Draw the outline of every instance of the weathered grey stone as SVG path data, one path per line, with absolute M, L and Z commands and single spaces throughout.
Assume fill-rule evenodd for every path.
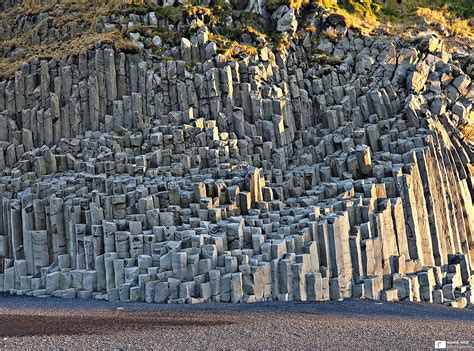
M 208 28 L 199 21 L 158 19 L 156 13 L 108 17 L 103 29 L 108 32 L 122 26 L 142 49 L 137 53 L 119 52 L 100 44 L 87 52 L 60 60 L 34 61 L 21 67 L 12 78 L 0 83 L 0 290 L 21 295 L 41 295 L 164 303 L 249 302 L 359 298 L 437 302 L 462 307 L 472 300 L 472 199 L 470 166 L 473 156 L 465 133 L 472 113 L 471 72 L 463 57 L 447 56 L 435 35 L 423 37 L 416 48 L 404 48 L 381 37 L 355 35 L 340 17 L 322 14 L 320 26 L 329 35 L 314 43 L 315 34 L 303 33 L 301 42 L 292 37 L 298 26 L 297 12 L 306 17 L 307 7 L 296 10 L 284 5 L 267 15 L 265 1 L 248 1 L 237 7 L 260 15 L 287 39 L 289 47 L 278 52 L 261 36 L 242 33 L 240 43 L 259 47 L 255 56 L 245 54 L 234 42 L 232 55 L 222 55 L 221 41 L 210 42 L 221 23 Z M 137 24 L 179 31 L 190 23 L 196 31 L 179 39 L 179 43 L 165 42 Z M 324 54 L 317 63 L 307 60 L 312 48 Z M 223 22 L 231 29 L 238 23 L 230 16 Z M 32 40 L 40 44 L 43 39 L 38 30 Z
M 443 45 L 442 41 L 434 34 L 429 34 L 424 36 L 421 40 L 418 45 L 419 50 L 421 51 L 425 51 L 433 53 L 437 52 L 441 50 Z

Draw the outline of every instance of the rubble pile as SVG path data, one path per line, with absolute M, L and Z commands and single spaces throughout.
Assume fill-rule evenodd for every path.
M 105 46 L 60 60 L 31 60 L 0 86 L 0 291 L 21 295 L 172 303 L 306 301 L 353 298 L 426 301 L 461 307 L 474 303 L 474 270 L 473 148 L 457 129 L 473 118 L 474 86 L 459 61 L 444 51 L 441 39 L 428 34 L 411 47 L 401 47 L 392 38 L 363 36 L 338 24 L 338 41 L 325 38 L 312 45 L 310 38 L 279 52 L 266 45 L 256 55 L 229 60 L 219 53 L 205 24 L 170 50 L 172 55 L 164 59 L 152 54 L 138 36 L 134 39 L 142 46 L 140 53 L 124 53 Z M 294 30 L 294 10 L 283 5 L 272 14 L 281 32 Z M 334 57 L 334 64 L 316 64 L 304 61 L 304 53 L 313 46 L 329 57 Z M 136 22 L 150 24 L 153 14 L 132 16 Z

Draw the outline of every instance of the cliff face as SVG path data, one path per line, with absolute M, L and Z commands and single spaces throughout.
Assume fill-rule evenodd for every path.
M 0 290 L 20 295 L 41 295 L 155 302 L 251 302 L 269 300 L 321 300 L 360 297 L 388 300 L 422 300 L 462 307 L 473 302 L 474 232 L 472 145 L 459 130 L 473 123 L 472 56 L 447 53 L 439 37 L 428 33 L 409 45 L 389 36 L 366 36 L 346 27 L 345 19 L 314 5 L 296 10 L 280 4 L 270 11 L 265 2 L 251 1 L 243 8 L 277 31 L 278 45 L 268 45 L 268 35 L 248 28 L 239 31 L 239 42 L 224 36 L 236 28 L 220 5 L 220 24 L 215 26 L 208 6 L 175 7 L 100 16 L 94 35 L 101 36 L 116 32 L 131 42 L 119 48 L 117 37 L 76 54 L 50 59 L 33 58 L 0 83 Z M 73 40 L 87 24 L 66 25 L 58 30 L 49 15 L 38 14 L 14 19 L 23 26 L 8 26 L 10 19 L 3 17 L 1 30 L 12 38 L 23 31 L 40 46 L 62 38 Z M 3 56 L 18 53 L 17 48 L 3 46 Z M 312 28 L 300 31 L 302 13 Z

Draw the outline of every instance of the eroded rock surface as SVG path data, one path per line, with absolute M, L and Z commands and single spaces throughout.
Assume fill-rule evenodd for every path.
M 12 79 L 0 81 L 0 291 L 21 295 L 70 297 L 157 302 L 253 302 L 271 300 L 325 300 L 355 297 L 370 299 L 428 301 L 462 307 L 473 302 L 474 229 L 472 147 L 457 130 L 472 118 L 473 83 L 463 67 L 442 50 L 442 41 L 435 36 L 423 37 L 417 45 L 406 49 L 390 38 L 361 36 L 337 23 L 339 39 L 305 43 L 336 59 L 333 64 L 314 64 L 304 61 L 304 43 L 278 52 L 268 47 L 259 48 L 257 55 L 227 61 L 209 38 L 209 28 L 202 26 L 170 50 L 173 56 L 163 61 L 143 46 L 139 54 L 126 54 L 104 46 L 61 60 L 35 60 L 22 66 Z M 278 8 L 277 31 L 295 32 L 295 10 Z M 132 15 L 122 22 L 156 23 L 153 15 Z M 261 1 L 249 1 L 250 10 L 260 14 Z M 160 37 L 152 39 L 156 46 L 163 45 Z M 110 17 L 107 26 L 117 25 Z

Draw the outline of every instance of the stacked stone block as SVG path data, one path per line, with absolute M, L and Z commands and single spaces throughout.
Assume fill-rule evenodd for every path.
M 355 297 L 391 301 L 428 301 L 462 307 L 473 302 L 474 228 L 472 196 L 472 154 L 467 143 L 455 135 L 454 115 L 472 107 L 470 78 L 452 63 L 422 49 L 397 49 L 393 43 L 372 37 L 356 38 L 349 32 L 330 50 L 342 58 L 346 68 L 326 70 L 300 65 L 303 47 L 291 52 L 260 49 L 258 55 L 227 63 L 209 40 L 205 26 L 172 50 L 173 58 L 166 61 L 146 54 L 125 54 L 103 47 L 60 62 L 43 60 L 24 65 L 14 78 L 0 83 L 0 290 L 18 295 L 71 297 L 163 303 L 254 302 L 273 300 L 317 301 Z M 450 70 L 455 75 L 439 95 L 451 100 L 444 112 L 426 108 L 430 87 L 441 73 Z

